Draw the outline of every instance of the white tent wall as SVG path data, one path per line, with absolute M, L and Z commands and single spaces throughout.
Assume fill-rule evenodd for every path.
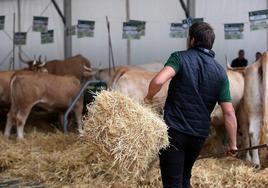
M 267 9 L 267 0 L 195 0 L 195 10 L 193 14 L 197 17 L 203 17 L 205 21 L 211 24 L 215 30 L 216 34 L 216 39 L 214 47 L 216 54 L 216 59 L 225 67 L 225 54 L 231 60 L 236 57 L 239 49 L 245 49 L 246 57 L 250 63 L 254 61 L 256 51 L 265 51 L 268 47 L 268 34 L 267 30 L 250 31 L 249 27 L 248 14 L 249 11 Z M 122 39 L 122 26 L 124 21 L 126 21 L 126 0 L 72 0 L 72 24 L 76 25 L 78 20 L 95 20 L 95 33 L 93 38 L 84 38 L 78 39 L 76 35 L 72 37 L 73 44 L 72 49 L 72 55 L 81 54 L 87 57 L 92 63 L 94 67 L 98 67 L 100 63 L 102 67 L 108 67 L 108 41 L 105 17 L 108 16 L 111 24 L 111 35 L 116 66 L 117 65 L 127 64 L 127 40 Z M 129 18 L 135 20 L 141 20 L 146 21 L 146 35 L 139 40 L 130 40 L 131 64 L 140 64 L 158 61 L 164 63 L 172 51 L 183 50 L 186 48 L 186 39 L 174 38 L 169 37 L 170 22 L 181 22 L 185 17 L 184 12 L 181 7 L 178 0 L 129 0 Z M 64 59 L 64 53 L 63 38 L 64 27 L 61 19 L 50 0 L 21 0 L 21 31 L 24 32 L 28 30 L 27 39 L 27 44 L 21 48 L 30 59 L 40 54 L 45 55 L 50 59 Z M 0 15 L 6 15 L 5 32 L 0 30 L 0 70 L 6 70 L 9 65 L 9 60 L 12 54 L 2 62 L 12 49 L 12 42 L 6 34 L 13 38 L 13 13 L 18 13 L 17 6 L 17 0 L 0 0 Z M 40 16 L 43 11 L 42 15 L 49 17 L 48 29 L 54 29 L 54 43 L 50 44 L 41 44 L 40 33 L 32 32 L 31 26 L 33 21 L 33 16 Z M 241 23 L 245 23 L 244 39 L 240 40 L 224 40 L 224 23 Z M 16 68 L 19 68 L 18 53 L 18 48 L 16 48 Z M 63 11 L 63 0 L 56 0 L 61 10 Z M 16 22 L 16 31 L 18 31 L 18 27 Z M 44 10 L 48 5 L 48 9 Z
M 180 22 L 185 19 L 185 15 L 183 10 L 180 5 L 179 0 L 171 0 L 167 1 L 159 0 L 130 0 L 130 18 L 136 20 L 142 20 L 147 21 L 146 26 L 145 37 L 140 40 L 131 40 L 131 55 L 133 64 L 137 64 L 148 63 L 158 61 L 165 63 L 172 52 L 186 49 L 186 38 L 169 38 L 170 27 L 170 23 L 175 22 Z
M 17 5 L 16 0 L 4 0 L 0 1 L 0 16 L 5 16 L 5 22 L 9 24 L 5 24 L 5 26 L 4 31 L 0 30 L 0 70 L 4 70 L 8 68 L 10 59 L 12 56 L 13 43 L 12 39 L 13 31 L 13 14 L 17 12 Z
M 48 60 L 51 59 L 64 59 L 63 44 L 63 36 L 64 26 L 61 19 L 51 1 L 52 0 L 21 0 L 21 32 L 27 32 L 27 40 L 26 45 L 23 45 L 21 49 L 22 49 L 24 55 L 28 55 L 24 58 L 33 58 L 35 54 L 37 58 L 40 55 L 47 56 Z M 41 44 L 41 37 L 39 32 L 33 32 L 32 29 L 33 20 L 33 16 L 44 16 L 48 17 L 48 29 L 54 29 L 54 43 L 48 44 Z M 0 0 L 0 15 L 6 15 L 7 17 L 5 27 L 6 27 L 6 31 L 13 39 L 13 12 L 18 13 L 17 4 L 17 0 Z M 1 50 L 0 51 L 0 60 L 6 56 L 8 52 L 5 52 L 12 50 L 12 41 L 8 39 L 3 33 L 3 31 L 0 31 Z M 21 66 L 18 59 L 18 48 L 16 48 L 16 54 L 15 52 L 16 61 L 15 68 L 20 68 Z M 6 60 L 2 66 L 0 66 L 0 70 L 7 70 L 8 68 L 9 60 Z M 63 9 L 63 0 L 56 0 L 62 11 Z M 16 33 L 18 30 L 18 18 L 16 18 Z
M 250 31 L 248 12 L 252 11 L 259 10 L 267 9 L 267 0 L 208 0 L 196 0 L 196 4 L 195 17 L 204 17 L 205 21 L 211 24 L 215 31 L 216 37 L 215 43 L 213 48 L 216 54 L 216 58 L 225 68 L 225 54 L 230 61 L 238 56 L 238 49 L 245 49 L 245 56 L 251 64 L 255 59 L 255 53 L 258 51 L 263 52 L 268 49 L 267 38 L 267 30 Z M 235 40 L 224 40 L 224 23 L 244 23 L 244 38 Z
M 116 66 L 117 65 L 127 64 L 127 40 L 122 39 L 122 34 L 123 22 L 126 21 L 126 0 L 115 0 L 111 1 L 103 0 L 92 0 L 88 1 L 84 0 L 72 0 L 72 23 L 77 24 L 78 19 L 95 20 L 95 31 L 94 38 L 81 38 L 73 37 L 73 55 L 79 53 L 89 58 L 93 65 L 94 66 L 108 67 L 108 40 L 105 16 L 108 16 L 111 26 L 111 35 L 115 61 Z M 159 0 L 148 0 L 144 1 L 140 0 L 130 0 L 130 11 L 129 9 L 130 19 L 146 21 L 146 27 L 145 36 L 138 40 L 130 40 L 131 52 L 131 64 L 140 64 L 154 62 L 156 61 L 165 62 L 172 51 L 185 49 L 186 43 L 186 39 L 179 39 L 169 38 L 169 23 L 174 22 L 181 22 L 181 20 L 185 18 L 184 13 L 180 5 L 178 0 L 171 0 L 167 1 Z
M 110 22 L 111 36 L 113 48 L 114 56 L 116 64 L 125 64 L 126 57 L 126 45 L 125 41 L 121 39 L 122 37 L 122 23 L 125 19 L 125 0 L 115 0 L 111 1 L 103 0 L 89 0 L 91 1 L 83 0 L 72 0 L 72 21 L 73 25 L 77 24 L 79 20 L 90 20 L 95 21 L 94 37 L 90 38 L 77 38 L 77 36 L 73 36 L 73 55 L 77 54 L 81 54 L 88 58 L 91 62 L 93 67 L 97 67 L 101 64 L 101 67 L 108 67 L 108 37 L 106 23 L 106 17 L 107 15 Z

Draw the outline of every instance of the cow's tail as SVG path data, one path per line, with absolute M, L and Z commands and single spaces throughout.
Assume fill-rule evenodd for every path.
M 14 104 L 15 100 L 15 97 L 16 91 L 13 90 L 16 89 L 12 86 L 14 86 L 14 83 L 17 78 L 16 74 L 17 73 L 13 74 L 10 80 L 9 87 L 10 94 L 10 98 L 11 104 Z
M 116 89 L 116 84 L 119 79 L 129 70 L 129 67 L 122 67 L 118 69 L 115 73 L 115 74 L 111 80 L 109 81 L 108 86 L 112 89 Z
M 260 61 L 261 61 L 262 73 L 263 91 L 263 117 L 261 129 L 260 136 L 261 134 L 260 143 L 261 144 L 268 143 L 268 52 L 264 52 L 266 53 L 263 53 L 262 57 Z M 264 159 L 267 157 L 262 155 L 262 159 Z M 264 156 L 265 158 L 263 158 Z
M 11 119 L 10 119 L 13 125 L 17 124 L 16 123 L 16 119 L 15 115 L 17 110 L 16 101 L 16 91 L 14 91 L 14 86 L 13 88 L 14 82 L 15 82 L 17 78 L 16 73 L 14 73 L 11 78 L 9 84 L 10 101 L 11 106 L 10 104 L 10 106 L 9 115 Z

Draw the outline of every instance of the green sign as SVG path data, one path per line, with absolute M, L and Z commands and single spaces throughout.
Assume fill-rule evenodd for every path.
M 172 38 L 186 38 L 187 36 L 187 30 L 185 27 L 184 28 L 182 23 L 171 23 L 170 27 L 170 31 L 169 36 Z
M 243 39 L 244 23 L 232 23 L 230 24 L 224 24 L 225 39 Z
M 77 29 L 77 36 L 78 38 L 89 37 L 94 37 L 95 21 L 83 20 L 78 20 Z
M 204 19 L 202 18 L 190 18 L 182 20 L 183 26 L 185 28 L 189 28 L 192 24 L 200 22 L 204 22 Z
M 5 16 L 0 16 L 0 30 L 4 30 L 5 20 Z
M 143 36 L 145 36 L 145 27 L 146 23 L 145 21 L 131 20 L 127 22 L 124 22 L 123 25 L 123 34 L 122 38 L 125 39 L 139 39 Z
M 41 32 L 41 44 L 53 43 L 54 41 L 54 30 L 49 30 L 46 32 Z
M 46 17 L 34 16 L 33 19 L 33 25 L 32 30 L 36 32 L 47 32 L 48 28 L 48 17 Z
M 26 45 L 27 33 L 25 32 L 16 32 L 14 36 L 14 39 L 15 45 Z
M 263 29 L 267 29 L 268 27 L 268 9 L 264 10 L 262 10 L 249 12 L 250 29 L 251 31 Z

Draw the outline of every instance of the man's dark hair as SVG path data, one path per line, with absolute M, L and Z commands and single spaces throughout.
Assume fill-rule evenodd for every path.
M 245 52 L 242 48 L 241 50 L 240 48 L 239 53 L 245 53 Z
M 199 23 L 195 23 L 190 27 L 189 32 L 190 41 L 193 37 L 195 41 L 195 46 L 199 46 L 203 47 L 207 49 L 211 49 L 213 45 L 215 39 L 215 35 L 213 29 L 208 23 L 202 22 L 197 22 Z

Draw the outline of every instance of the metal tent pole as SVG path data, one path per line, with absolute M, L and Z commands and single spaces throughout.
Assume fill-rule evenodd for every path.
M 64 0 L 64 13 L 65 21 L 64 38 L 64 57 L 67 58 L 72 56 L 72 34 L 71 36 L 69 30 L 72 24 L 72 1 L 70 0 Z
M 18 7 L 17 5 L 18 13 L 18 32 L 21 32 L 21 0 L 17 0 L 17 3 Z M 21 46 L 18 46 L 18 53 L 21 54 L 22 48 Z M 20 61 L 19 63 L 19 68 L 22 68 Z M 14 56 L 14 61 L 15 59 L 15 54 Z
M 68 123 L 68 116 L 73 109 L 75 105 L 79 99 L 83 94 L 85 90 L 86 90 L 88 85 L 93 83 L 96 84 L 100 82 L 101 81 L 94 81 L 90 80 L 86 82 L 80 90 L 79 92 L 68 108 L 65 113 L 64 116 L 64 133 L 67 134 L 68 132 L 68 127 L 67 129 Z
M 15 68 L 15 25 L 16 17 L 15 19 L 16 14 L 14 12 L 13 15 L 13 52 L 12 63 L 10 64 L 10 68 L 8 68 L 14 70 Z
M 131 63 L 131 43 L 130 39 L 127 39 L 127 64 L 130 65 Z M 129 21 L 130 17 L 130 7 L 129 0 L 126 0 L 125 7 L 126 5 L 126 20 Z

